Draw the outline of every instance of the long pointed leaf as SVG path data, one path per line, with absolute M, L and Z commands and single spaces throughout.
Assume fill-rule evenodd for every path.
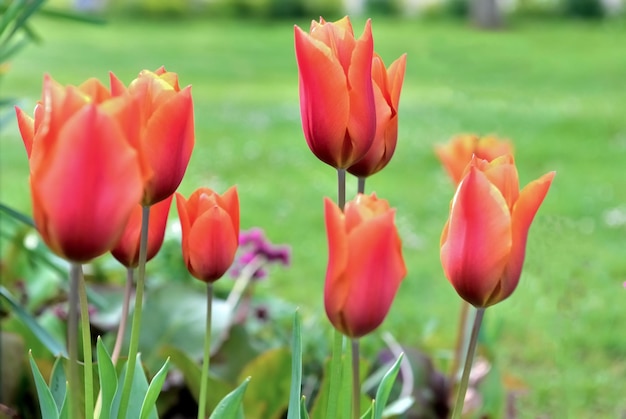
M 35 382 L 42 416 L 42 419 L 58 419 L 59 416 L 56 404 L 53 396 L 38 368 L 35 362 L 31 352 L 29 352 L 29 359 Z
M 162 367 L 153 378 L 148 388 L 146 395 L 142 404 L 140 415 L 140 419 L 147 419 L 152 411 L 155 409 L 155 405 L 159 395 L 162 387 L 166 378 L 169 367 L 169 363 L 170 359 L 168 357 Z
M 302 359 L 302 347 L 301 326 L 298 311 L 296 311 L 294 315 L 292 341 L 292 366 L 291 383 L 290 396 L 287 419 L 301 419 L 300 409 L 301 401 Z
M 64 345 L 58 342 L 49 332 L 39 325 L 34 317 L 22 308 L 5 287 L 0 286 L 0 297 L 6 301 L 11 309 L 18 317 L 33 333 L 39 340 L 53 355 L 58 356 L 68 357 L 67 351 Z
M 385 375 L 382 380 L 376 393 L 373 419 L 382 419 L 384 409 L 386 405 L 401 364 L 403 358 L 403 354 L 401 354 L 396 361 Z
M 67 380 L 63 364 L 62 358 L 58 357 L 53 366 L 51 375 L 50 379 L 50 383 L 49 387 L 54 400 L 57 407 L 57 411 L 62 411 L 64 405 L 66 400 L 67 394 Z
M 244 395 L 251 377 L 248 377 L 234 390 L 225 397 L 216 407 L 209 419 L 238 419 L 242 417 L 242 403 Z
M 97 351 L 98 369 L 101 394 L 101 406 L 100 419 L 110 419 L 111 415 L 111 409 L 114 397 L 117 390 L 118 384 L 116 372 L 113 362 L 100 337 L 98 337 L 97 344 Z
M 306 405 L 306 397 L 304 396 L 301 397 L 300 406 L 300 415 L 301 419 L 310 419 L 308 413 Z

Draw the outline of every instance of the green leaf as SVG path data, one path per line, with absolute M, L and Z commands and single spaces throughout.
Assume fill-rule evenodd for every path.
M 52 369 L 50 380 L 50 385 L 49 387 L 54 400 L 57 407 L 57 411 L 62 412 L 66 400 L 67 392 L 67 380 L 63 364 L 62 358 L 58 357 L 55 362 Z
M 267 419 L 280 417 L 287 407 L 291 381 L 291 352 L 286 348 L 274 348 L 263 353 L 246 365 L 240 378 L 251 376 L 255 378 L 248 387 L 244 402 L 244 406 L 249 415 L 248 419 Z
M 141 361 L 141 354 L 137 354 L 136 363 L 136 367 L 134 373 L 126 416 L 128 418 L 139 418 L 140 416 L 142 404 L 148 389 L 148 382 L 144 373 Z M 122 386 L 118 386 L 111 408 L 111 417 L 114 418 L 118 416 L 119 406 L 121 400 Z M 127 365 L 125 363 L 117 383 L 123 382 L 125 377 Z M 156 413 L 151 411 L 151 417 L 156 418 Z
M 10 308 L 33 333 L 39 340 L 53 355 L 58 356 L 68 357 L 66 348 L 48 333 L 45 329 L 40 326 L 34 317 L 24 310 L 5 287 L 0 286 L 0 297 L 7 302 Z
M 243 398 L 250 379 L 248 376 L 239 386 L 225 397 L 217 406 L 211 415 L 209 419 L 238 419 L 243 418 L 243 411 L 242 404 Z
M 403 354 L 401 354 L 396 361 L 385 375 L 380 384 L 376 393 L 373 419 L 381 419 L 383 416 L 383 412 L 386 405 L 401 364 L 403 358 Z
M 195 400 L 199 400 L 201 369 L 200 365 L 189 357 L 185 352 L 173 346 L 164 346 L 160 354 L 165 357 L 171 358 L 172 363 L 182 372 L 185 383 Z M 215 406 L 232 390 L 233 386 L 218 378 L 209 370 L 208 385 L 208 389 L 206 397 L 207 409 L 209 412 L 214 410 Z
M 31 352 L 29 352 L 29 359 L 35 382 L 42 416 L 42 419 L 58 419 L 59 415 L 54 398 L 35 362 Z
M 301 325 L 297 310 L 294 315 L 292 341 L 292 353 L 291 386 L 287 419 L 301 419 L 301 391 L 302 369 L 302 348 Z
M 361 417 L 361 419 L 372 419 L 374 414 L 374 409 L 376 404 L 376 400 L 372 400 L 370 405 L 368 409 Z
M 339 418 L 348 418 L 352 417 L 352 352 L 348 346 L 344 350 L 341 358 L 342 364 L 341 384 L 339 388 L 340 389 L 338 397 L 337 416 Z
M 146 395 L 142 404 L 140 415 L 140 419 L 148 419 L 150 413 L 156 410 L 156 402 L 160 393 L 162 387 L 166 378 L 169 367 L 169 357 L 162 367 L 153 378 L 148 388 Z
M 111 358 L 100 337 L 97 338 L 97 361 L 101 395 L 101 406 L 100 419 L 110 419 L 111 415 L 111 409 L 113 401 L 118 385 L 116 370 Z
M 300 406 L 300 415 L 301 419 L 310 419 L 307 411 L 306 402 L 306 397 L 304 396 L 301 397 Z

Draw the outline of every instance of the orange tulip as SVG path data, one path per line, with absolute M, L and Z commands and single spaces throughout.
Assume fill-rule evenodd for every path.
M 511 142 L 494 136 L 479 137 L 475 135 L 459 135 L 452 138 L 447 144 L 435 146 L 435 152 L 444 166 L 455 185 L 458 185 L 462 178 L 466 167 L 469 163 L 474 155 L 480 159 L 491 161 L 500 156 L 507 154 L 513 154 L 513 146 Z
M 183 258 L 190 273 L 196 278 L 206 282 L 213 282 L 222 277 L 232 264 L 238 247 L 239 231 L 239 202 L 236 188 L 232 187 L 221 196 L 208 188 L 197 189 L 187 201 L 181 194 L 176 193 L 176 201 L 182 229 L 182 246 Z
M 64 88 L 47 75 L 44 79 L 42 101 L 36 106 L 34 119 L 25 114 L 21 109 L 16 108 L 18 123 L 29 159 L 30 179 L 34 221 L 38 230 L 46 244 L 58 255 L 74 262 L 84 262 L 103 254 L 110 250 L 118 240 L 134 206 L 139 202 L 143 183 L 136 152 L 125 135 L 126 129 L 120 115 L 131 110 L 125 98 L 110 98 L 105 87 L 93 79 L 78 87 L 70 86 Z
M 140 156 L 143 169 L 151 174 L 147 178 L 142 201 L 142 205 L 151 205 L 160 201 L 173 194 L 179 186 L 188 165 L 195 141 L 194 130 L 193 105 L 190 86 L 180 90 L 177 73 L 168 72 L 162 67 L 154 72 L 143 70 L 127 88 L 111 73 L 111 91 L 114 96 L 121 96 L 127 94 L 134 98 L 139 109 L 139 117 L 136 123 L 136 138 L 131 139 Z
M 402 255 L 401 242 L 394 222 L 395 210 L 390 208 L 387 201 L 378 199 L 375 195 L 360 195 L 346 204 L 344 213 L 329 199 L 325 199 L 325 216 L 329 250 L 329 258 L 324 292 L 326 313 L 333 326 L 343 334 L 353 338 L 360 337 L 373 331 L 382 323 L 389 310 L 394 297 L 402 280 L 406 274 L 406 269 Z
M 372 69 L 372 76 L 374 83 L 374 93 L 376 108 L 376 133 L 372 145 L 363 158 L 348 168 L 348 172 L 356 176 L 364 178 L 372 175 L 383 169 L 393 156 L 396 147 L 398 132 L 398 107 L 406 66 L 406 53 L 394 61 L 387 70 L 382 60 L 378 55 L 374 54 Z
M 121 238 L 111 252 L 114 257 L 122 264 L 128 268 L 134 268 L 138 266 L 139 258 L 140 239 L 143 205 L 137 204 L 134 209 L 127 223 Z M 157 254 L 161 247 L 163 242 L 167 220 L 173 196 L 173 194 L 167 198 L 151 206 L 148 228 L 147 255 L 146 262 L 152 259 Z
M 360 39 L 355 39 L 353 29 L 348 16 L 336 22 L 329 23 L 320 18 L 320 23 L 313 21 L 309 34 L 295 26 L 295 49 L 299 73 L 299 87 L 301 116 L 304 135 L 311 150 L 322 161 L 338 169 L 348 168 L 362 158 L 371 146 L 376 129 L 376 115 L 372 79 L 373 43 L 370 20 L 366 24 L 365 29 Z
M 524 260 L 528 232 L 533 219 L 547 193 L 555 174 L 551 172 L 528 184 L 523 190 L 519 191 L 518 176 L 512 155 L 504 155 L 490 162 L 476 158 L 472 159 L 451 203 L 450 216 L 444 228 L 441 239 L 441 259 L 445 275 L 462 298 L 476 307 L 486 307 L 497 303 L 509 297 L 518 284 Z

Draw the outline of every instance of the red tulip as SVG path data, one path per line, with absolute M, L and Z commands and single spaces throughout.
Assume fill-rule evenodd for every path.
M 497 303 L 509 297 L 518 284 L 524 260 L 528 232 L 533 219 L 547 193 L 555 174 L 551 172 L 528 184 L 523 190 L 519 191 L 517 171 L 511 155 L 504 155 L 490 162 L 476 158 L 473 159 L 452 200 L 449 219 L 444 228 L 441 239 L 441 260 L 445 274 L 460 296 L 475 307 L 486 307 Z
M 18 122 L 29 160 L 30 180 L 34 221 L 45 243 L 58 255 L 74 262 L 84 262 L 103 254 L 110 250 L 118 240 L 134 206 L 139 202 L 143 183 L 136 152 L 126 137 L 124 123 L 118 116 L 130 108 L 125 98 L 110 99 L 106 94 L 106 89 L 93 79 L 79 87 L 58 85 L 51 77 L 45 76 L 42 100 L 38 105 L 33 119 L 16 107 Z
M 131 138 L 133 145 L 137 148 L 145 171 L 149 171 L 142 200 L 142 205 L 151 205 L 164 199 L 173 194 L 180 184 L 189 162 L 195 141 L 194 130 L 193 105 L 190 86 L 180 90 L 177 73 L 168 72 L 162 67 L 154 72 L 143 70 L 127 88 L 111 73 L 111 90 L 114 96 L 121 96 L 127 94 L 134 98 L 139 109 L 139 116 L 136 122 L 136 138 Z
M 232 264 L 238 247 L 239 231 L 239 202 L 236 188 L 232 187 L 221 196 L 208 188 L 201 188 L 196 190 L 187 201 L 181 194 L 177 193 L 177 206 L 182 229 L 182 247 L 183 257 L 190 273 L 196 278 L 206 282 L 213 282 L 222 277 Z
M 374 54 L 372 69 L 372 76 L 374 83 L 374 93 L 376 108 L 376 133 L 372 145 L 363 158 L 348 168 L 348 172 L 356 176 L 364 178 L 372 175 L 383 169 L 393 156 L 396 147 L 398 132 L 398 110 L 400 95 L 406 67 L 406 53 L 394 61 L 387 70 L 382 60 L 378 55 Z
M 143 206 L 137 203 L 127 223 L 121 238 L 111 252 L 114 257 L 122 264 L 128 268 L 134 268 L 138 266 L 140 245 L 140 235 L 141 231 Z M 150 207 L 150 214 L 148 228 L 147 257 L 146 262 L 152 259 L 157 254 L 161 247 L 163 242 L 167 220 L 173 196 L 173 194 L 166 199 L 155 204 Z
M 447 144 L 435 146 L 435 152 L 444 166 L 455 185 L 458 185 L 464 174 L 465 169 L 474 155 L 478 158 L 489 161 L 506 154 L 513 154 L 513 146 L 511 142 L 494 136 L 479 137 L 475 135 L 459 135 L 452 138 Z
M 348 16 L 331 24 L 321 19 L 319 23 L 312 21 L 310 33 L 303 32 L 299 27 L 295 26 L 295 49 L 299 72 L 299 87 L 301 116 L 304 135 L 311 150 L 322 161 L 338 169 L 348 168 L 362 158 L 371 146 L 376 129 L 376 115 L 372 79 L 373 43 L 370 20 L 366 24 L 365 29 L 360 39 L 355 39 L 353 29 Z
M 389 310 L 394 297 L 402 280 L 406 274 L 406 269 L 402 255 L 401 242 L 394 222 L 395 210 L 390 208 L 387 201 L 378 199 L 374 194 L 368 196 L 360 194 L 354 199 L 346 204 L 344 213 L 329 199 L 325 199 L 325 215 L 329 249 L 329 258 L 325 286 L 325 305 L 327 316 L 334 327 L 345 335 L 354 338 L 368 334 L 382 323 Z

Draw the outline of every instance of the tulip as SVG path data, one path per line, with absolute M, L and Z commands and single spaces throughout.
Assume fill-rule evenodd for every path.
M 55 254 L 77 263 L 86 262 L 111 250 L 119 238 L 133 208 L 141 197 L 143 181 L 136 152 L 126 137 L 125 121 L 120 117 L 129 107 L 125 98 L 111 98 L 97 81 L 91 80 L 78 87 L 70 86 L 64 88 L 47 75 L 44 79 L 42 101 L 36 106 L 34 119 L 27 115 L 20 109 L 16 108 L 18 124 L 29 160 L 32 203 L 35 224 L 44 241 Z
M 176 201 L 182 229 L 182 250 L 184 260 L 189 271 L 194 277 L 207 283 L 211 283 L 222 277 L 232 264 L 238 247 L 239 231 L 239 202 L 236 188 L 232 187 L 221 196 L 208 188 L 201 188 L 196 190 L 187 201 L 180 193 L 176 194 Z
M 491 162 L 476 158 L 472 159 L 451 203 L 449 218 L 444 228 L 441 239 L 441 259 L 445 275 L 461 297 L 475 307 L 482 308 L 498 303 L 510 296 L 518 284 L 524 260 L 528 232 L 533 219 L 547 193 L 555 174 L 551 172 L 530 183 L 520 191 L 517 171 L 511 154 L 496 158 Z
M 329 258 L 324 293 L 326 313 L 333 326 L 342 333 L 352 338 L 356 338 L 366 335 L 378 327 L 383 321 L 389 310 L 394 297 L 402 280 L 407 273 L 402 255 L 401 242 L 394 222 L 395 210 L 390 208 L 387 201 L 378 199 L 375 194 L 367 195 L 359 194 L 354 200 L 347 203 L 344 212 L 329 199 L 325 199 L 325 216 L 329 250 Z
M 346 169 L 362 158 L 371 146 L 376 129 L 376 112 L 374 99 L 372 75 L 373 43 L 370 20 L 366 23 L 364 31 L 359 39 L 355 39 L 353 29 L 348 16 L 332 24 L 322 19 L 318 22 L 312 21 L 310 34 L 295 26 L 295 49 L 299 73 L 299 86 L 301 117 L 304 135 L 311 150 L 322 161 L 338 169 Z
M 444 166 L 455 185 L 458 185 L 462 178 L 466 167 L 469 163 L 474 155 L 480 159 L 491 161 L 500 156 L 507 154 L 513 154 L 513 146 L 511 142 L 494 136 L 479 137 L 475 135 L 459 135 L 452 138 L 446 145 L 435 145 L 435 152 Z
M 131 138 L 140 156 L 143 170 L 149 172 L 147 178 L 141 203 L 145 206 L 152 205 L 172 195 L 180 184 L 189 162 L 195 141 L 194 130 L 193 105 L 190 86 L 180 90 L 177 73 L 168 72 L 162 67 L 154 72 L 143 70 L 139 75 L 127 88 L 111 73 L 111 92 L 115 96 L 131 95 L 139 109 L 139 116 L 136 122 L 136 138 Z
M 372 65 L 372 77 L 374 84 L 374 94 L 376 110 L 376 133 L 372 145 L 363 158 L 347 169 L 349 173 L 362 178 L 366 178 L 382 170 L 388 163 L 392 157 L 396 147 L 398 132 L 398 107 L 406 66 L 406 53 L 395 61 L 386 69 L 383 60 L 375 53 Z
M 137 203 L 127 223 L 121 238 L 111 252 L 114 257 L 127 268 L 137 268 L 139 260 L 140 238 L 142 219 L 142 205 Z M 160 249 L 163 242 L 167 220 L 173 196 L 173 195 L 151 206 L 148 227 L 148 234 L 146 262 L 154 258 Z

